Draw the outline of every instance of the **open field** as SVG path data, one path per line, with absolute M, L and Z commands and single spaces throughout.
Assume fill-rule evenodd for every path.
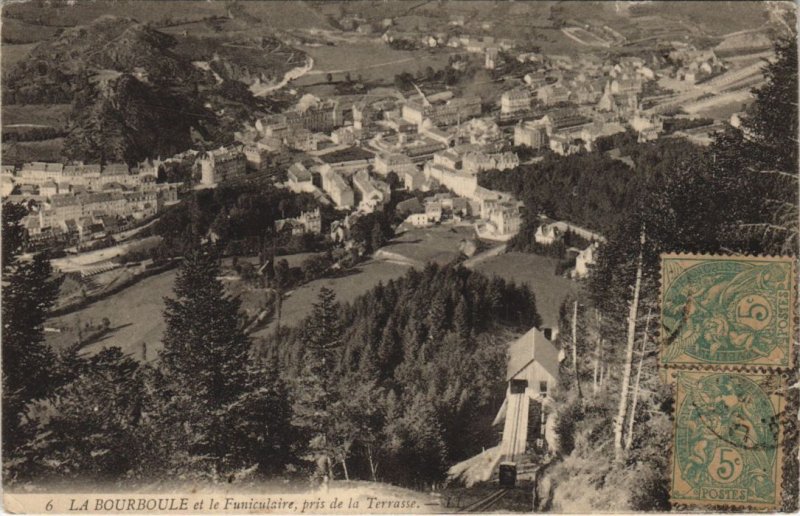
M 66 126 L 71 108 L 71 104 L 28 105 L 13 104 L 11 105 L 2 105 L 2 122 L 4 126 L 19 124 L 34 124 L 38 125 L 49 126 L 60 129 Z
M 474 229 L 470 227 L 435 226 L 430 228 L 408 230 L 380 250 L 390 255 L 397 255 L 402 261 L 422 267 L 426 262 L 434 262 L 440 265 L 444 265 L 450 263 L 460 255 L 459 245 L 463 240 L 475 237 Z
M 33 43 L 54 37 L 58 29 L 54 27 L 30 23 L 12 18 L 4 17 L 2 27 L 2 37 L 3 43 L 22 44 Z
M 32 49 L 37 46 L 38 43 L 30 43 L 28 44 L 2 44 L 2 50 L 0 53 L 0 60 L 2 73 L 6 73 L 14 67 L 18 63 L 25 59 Z
M 318 293 L 323 286 L 334 290 L 338 302 L 351 302 L 368 291 L 380 282 L 384 282 L 401 277 L 409 270 L 410 266 L 378 260 L 372 260 L 359 265 L 348 274 L 337 278 L 322 278 L 303 285 L 284 298 L 282 307 L 281 324 L 285 326 L 295 326 L 303 320 L 309 313 L 313 304 L 317 301 Z M 253 336 L 265 336 L 275 329 L 275 321 L 253 334 Z
M 565 278 L 553 275 L 556 261 L 551 258 L 516 252 L 511 252 L 490 258 L 476 265 L 473 269 L 489 276 L 498 276 L 508 281 L 527 284 L 535 294 L 537 309 L 542 318 L 544 326 L 558 327 L 558 316 L 560 305 L 568 294 L 577 292 L 578 288 L 576 283 Z
M 47 161 L 56 162 L 61 160 L 61 152 L 64 142 L 64 138 L 56 138 L 48 140 L 24 142 L 11 142 L 2 144 L 3 164 L 19 164 L 32 161 Z
M 123 17 L 130 17 L 143 22 L 161 22 L 178 17 L 184 19 L 195 19 L 211 16 L 225 16 L 227 5 L 223 2 L 200 2 L 185 0 L 166 2 L 158 0 L 102 0 L 89 2 L 77 2 L 71 5 L 60 3 L 47 7 L 51 15 L 40 23 L 41 11 L 36 2 L 23 2 L 6 5 L 4 9 L 4 18 L 16 18 L 34 24 L 49 25 L 55 27 L 69 27 L 84 24 L 100 16 L 108 14 Z
M 662 5 L 658 3 L 637 4 L 633 10 L 638 14 L 660 16 L 667 19 L 675 19 L 690 21 L 709 33 L 720 36 L 729 33 L 753 28 L 759 24 L 767 21 L 767 8 L 759 2 L 719 2 L 714 9 L 709 9 L 709 4 L 704 1 L 684 1 Z
M 346 73 L 350 73 L 354 81 L 360 76 L 366 81 L 382 81 L 391 82 L 396 74 L 403 72 L 414 73 L 429 66 L 436 70 L 447 65 L 450 52 L 440 50 L 436 51 L 422 50 L 409 51 L 395 50 L 378 40 L 360 43 L 344 43 L 333 46 L 300 46 L 299 48 L 312 57 L 314 61 L 313 70 L 292 84 L 307 85 L 325 81 L 325 74 L 331 73 L 337 81 Z
M 737 91 L 724 94 L 693 103 L 684 106 L 684 110 L 688 113 L 702 117 L 716 119 L 714 120 L 728 121 L 732 114 L 743 110 L 743 108 L 754 101 L 752 94 L 746 90 L 737 90 Z
M 147 343 L 147 360 L 155 359 L 157 350 L 161 349 L 161 338 L 165 327 L 162 315 L 164 307 L 163 296 L 171 296 L 176 271 L 174 269 L 145 279 L 113 296 L 92 304 L 79 311 L 48 320 L 48 325 L 57 326 L 65 326 L 74 325 L 77 320 L 84 322 L 92 321 L 96 323 L 107 317 L 110 321 L 111 331 L 103 338 L 97 342 L 85 347 L 83 351 L 88 354 L 96 353 L 105 347 L 117 346 L 127 353 L 139 359 L 143 357 L 143 343 Z M 59 334 L 48 334 L 48 342 L 58 344 Z

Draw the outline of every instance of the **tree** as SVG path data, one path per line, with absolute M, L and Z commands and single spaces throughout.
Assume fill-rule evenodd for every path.
M 370 239 L 370 247 L 373 253 L 384 246 L 385 241 L 383 233 L 383 229 L 381 225 L 379 220 L 376 220 L 373 225 L 371 232 Z
M 217 278 L 220 271 L 217 259 L 209 245 L 197 249 L 189 254 L 175 280 L 174 299 L 166 298 L 164 344 L 156 382 L 159 386 L 156 412 L 159 416 L 151 421 L 152 441 L 162 443 L 158 450 L 165 462 L 162 466 L 169 473 L 218 478 L 255 471 L 262 472 L 279 470 L 288 460 L 286 443 L 289 417 L 285 391 L 274 372 L 268 374 L 260 367 L 251 365 L 250 342 L 243 330 L 239 298 L 230 298 Z
M 2 265 L 3 269 L 11 265 L 21 251 L 26 237 L 26 232 L 21 223 L 22 219 L 27 215 L 27 210 L 23 205 L 15 203 L 4 203 L 2 206 L 2 220 L 3 224 L 2 229 Z
M 13 450 L 24 438 L 18 426 L 22 410 L 27 403 L 42 398 L 51 392 L 59 382 L 54 373 L 56 369 L 56 356 L 44 340 L 44 324 L 50 309 L 58 296 L 61 280 L 52 278 L 52 268 L 46 256 L 40 253 L 35 255 L 31 261 L 18 260 L 18 254 L 24 242 L 25 234 L 20 222 L 27 211 L 19 206 L 6 203 L 3 207 L 2 233 L 3 239 L 2 342 L 3 450 L 5 457 L 13 456 Z
M 57 390 L 57 396 L 50 401 L 41 400 L 32 405 L 27 413 L 32 436 L 21 450 L 22 461 L 15 471 L 19 479 L 34 478 L 38 481 L 74 479 L 85 481 L 105 481 L 121 479 L 136 468 L 141 450 L 148 444 L 139 438 L 139 428 L 145 396 L 144 379 L 137 361 L 124 355 L 118 347 L 103 350 L 96 355 L 76 364 L 78 369 L 75 379 Z
M 626 352 L 617 415 L 614 421 L 614 436 L 615 458 L 620 461 L 623 455 L 623 442 L 624 424 L 626 419 L 628 404 L 628 393 L 631 375 L 639 299 L 642 278 L 643 256 L 646 239 L 644 226 L 640 238 L 640 247 L 637 262 L 636 278 L 633 291 L 633 298 L 631 302 L 628 319 Z
M 343 456 L 335 426 L 337 415 L 334 410 L 339 400 L 335 387 L 334 371 L 336 366 L 337 353 L 342 343 L 343 329 L 339 320 L 334 292 L 323 286 L 302 331 L 302 341 L 305 347 L 302 360 L 305 364 L 297 386 L 297 398 L 295 406 L 295 424 L 304 432 L 311 458 L 318 463 L 318 475 L 332 475 L 331 467 L 334 460 Z

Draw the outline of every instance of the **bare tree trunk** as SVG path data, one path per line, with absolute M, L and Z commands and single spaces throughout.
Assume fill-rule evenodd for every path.
M 343 469 L 345 477 L 346 478 L 344 479 L 349 481 L 349 475 L 346 463 L 346 459 L 343 457 L 341 462 L 342 462 Z
M 377 464 L 374 463 L 373 458 L 372 447 L 367 444 L 367 452 L 370 469 L 373 482 L 377 482 L 376 474 L 377 470 Z
M 597 341 L 594 360 L 593 383 L 593 393 L 595 394 L 598 392 L 600 383 L 602 383 L 602 374 L 600 362 L 601 361 L 602 345 L 603 339 L 599 337 Z
M 629 450 L 632 443 L 635 416 L 636 412 L 643 361 L 645 354 L 647 344 L 649 327 L 652 313 L 652 307 L 649 306 L 645 324 L 645 327 L 636 378 L 634 383 L 633 398 L 630 413 L 628 429 L 627 435 L 625 437 L 625 450 Z
M 582 400 L 582 394 L 578 371 L 577 354 L 577 319 L 578 301 L 576 300 L 573 306 L 572 329 L 572 355 L 575 380 L 579 400 Z
M 641 284 L 643 256 L 643 248 L 645 241 L 645 235 L 643 229 L 640 238 L 640 250 L 638 255 L 633 297 L 630 307 L 627 328 L 626 360 L 624 364 L 618 409 L 613 425 L 614 431 L 614 438 L 615 458 L 618 462 L 622 459 L 624 450 L 623 445 L 624 424 L 626 419 L 628 400 L 628 394 L 631 374 L 635 337 L 636 322 Z

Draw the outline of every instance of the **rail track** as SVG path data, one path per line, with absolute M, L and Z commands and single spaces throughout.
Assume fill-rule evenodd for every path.
M 485 512 L 506 495 L 511 489 L 498 489 L 498 490 L 479 500 L 459 510 L 458 512 L 474 513 L 481 512 Z

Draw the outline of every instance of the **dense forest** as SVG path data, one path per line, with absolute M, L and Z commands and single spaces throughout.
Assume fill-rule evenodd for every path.
M 564 446 L 562 461 L 547 473 L 557 487 L 551 503 L 565 511 L 589 506 L 599 510 L 639 510 L 668 509 L 669 456 L 665 451 L 671 447 L 673 394 L 659 379 L 657 362 L 659 323 L 659 253 L 676 251 L 709 253 L 796 254 L 798 245 L 797 50 L 795 42 L 786 41 L 777 46 L 778 61 L 766 67 L 767 84 L 755 92 L 756 100 L 747 113 L 742 131 L 729 129 L 701 154 L 687 154 L 669 163 L 671 173 L 655 176 L 650 187 L 641 190 L 626 210 L 630 214 L 608 233 L 610 241 L 600 249 L 599 260 L 588 282 L 588 295 L 568 300 L 562 310 L 562 335 L 569 335 L 575 312 L 577 364 L 565 364 L 562 389 L 558 395 L 559 433 Z M 786 395 L 784 469 L 785 478 L 797 478 L 797 427 L 798 393 L 795 388 Z M 797 511 L 797 483 L 784 483 L 783 511 Z M 796 373 L 790 374 L 789 383 L 797 381 Z
M 509 243 L 510 249 L 527 252 L 541 252 L 534 242 L 534 235 L 541 222 L 538 216 L 544 214 L 551 218 L 570 222 L 605 235 L 635 216 L 635 208 L 642 191 L 655 190 L 679 161 L 691 161 L 701 155 L 701 148 L 683 139 L 662 139 L 654 142 L 626 144 L 623 148 L 634 164 L 633 168 L 623 161 L 614 159 L 599 151 L 563 157 L 548 153 L 541 162 L 522 166 L 509 171 L 486 171 L 479 174 L 479 183 L 488 188 L 510 192 L 525 203 L 525 217 L 519 233 Z
M 309 431 L 325 430 L 333 462 L 342 466 L 345 475 L 386 480 L 407 485 L 442 480 L 446 466 L 479 452 L 481 445 L 496 439 L 490 424 L 505 392 L 501 379 L 506 361 L 505 344 L 512 335 L 540 323 L 530 290 L 457 267 L 427 266 L 423 271 L 412 270 L 398 280 L 376 287 L 350 305 L 335 308 L 331 292 L 323 289 L 320 303 L 298 329 L 282 329 L 259 344 L 259 354 L 278 364 L 297 394 L 300 407 L 321 403 L 312 393 L 324 393 L 331 398 L 320 411 L 331 411 L 331 405 L 352 416 L 338 418 L 334 411 L 325 420 L 307 424 Z M 358 427 L 347 429 L 368 416 L 360 412 L 367 411 L 370 419 Z M 345 435 L 336 435 L 338 426 L 345 426 Z

